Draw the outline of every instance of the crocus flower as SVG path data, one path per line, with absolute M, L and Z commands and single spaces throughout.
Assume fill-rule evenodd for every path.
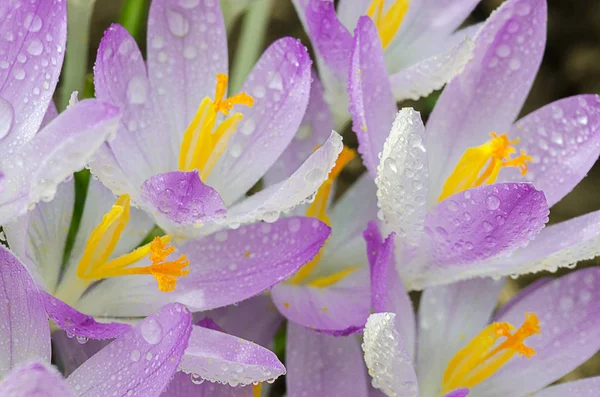
M 39 201 L 52 199 L 56 190 L 56 186 L 75 171 L 82 168 L 105 140 L 116 132 L 119 111 L 115 106 L 96 100 L 86 100 L 69 109 L 54 120 L 49 122 L 57 113 L 51 99 L 61 70 L 66 39 L 66 6 L 64 0 L 36 0 L 22 3 L 5 0 L 0 6 L 0 25 L 2 33 L 0 40 L 0 225 L 23 214 Z
M 123 114 L 115 140 L 103 146 L 90 166 L 93 173 L 116 194 L 129 194 L 132 201 L 150 213 L 162 228 L 179 239 L 208 234 L 225 225 L 234 227 L 259 220 L 273 221 L 282 213 L 306 201 L 325 179 L 342 147 L 341 138 L 335 132 L 289 179 L 246 199 L 244 195 L 267 171 L 293 139 L 307 107 L 311 80 L 311 62 L 305 48 L 296 39 L 284 38 L 276 41 L 265 52 L 249 75 L 240 93 L 227 96 L 227 41 L 219 3 L 214 1 L 184 2 L 169 0 L 154 0 L 151 5 L 148 27 L 148 54 L 147 67 L 133 39 L 121 26 L 113 25 L 106 33 L 99 48 L 95 68 L 96 96 L 121 107 Z
M 479 276 L 500 276 L 553 269 L 593 257 L 598 253 L 598 213 L 593 213 L 540 230 L 547 220 L 548 207 L 560 200 L 581 180 L 596 160 L 600 151 L 600 99 L 593 95 L 582 95 L 557 101 L 515 122 L 542 58 L 546 34 L 546 4 L 544 0 L 508 0 L 490 17 L 475 38 L 474 56 L 463 72 L 445 88 L 425 128 L 418 114 L 410 109 L 403 109 L 398 115 L 388 135 L 388 129 L 396 110 L 387 79 L 383 55 L 376 30 L 369 18 L 359 20 L 349 88 L 353 105 L 354 129 L 359 139 L 359 151 L 378 187 L 377 198 L 385 233 L 396 232 L 396 265 L 407 288 L 414 289 Z
M 600 390 L 600 379 L 592 378 L 555 386 L 548 386 L 589 359 L 600 347 L 598 328 L 600 324 L 598 292 L 600 269 L 594 268 L 583 269 L 555 279 L 543 278 L 526 288 L 493 314 L 503 282 L 488 278 L 471 280 L 425 289 L 421 298 L 416 331 L 412 306 L 393 268 L 387 270 L 385 264 L 394 258 L 386 253 L 394 240 L 388 238 L 384 243 L 372 224 L 367 245 L 376 252 L 380 263 L 375 265 L 373 289 L 375 315 L 371 315 L 365 328 L 363 347 L 366 363 L 374 385 L 389 396 L 439 396 L 454 397 L 537 396 L 541 397 L 575 395 L 596 395 Z
M 440 88 L 462 70 L 472 54 L 473 43 L 468 37 L 474 35 L 479 25 L 457 30 L 480 0 L 469 0 L 457 2 L 396 0 L 392 1 L 378 0 L 341 0 L 335 10 L 333 0 L 292 0 L 315 49 L 322 79 L 325 83 L 328 101 L 338 123 L 348 121 L 346 87 L 356 33 L 353 40 L 352 32 L 361 16 L 372 19 L 384 50 L 387 67 L 386 78 L 396 100 L 416 99 Z

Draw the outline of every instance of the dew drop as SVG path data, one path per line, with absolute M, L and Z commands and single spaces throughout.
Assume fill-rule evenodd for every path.
M 169 8 L 165 8 L 166 15 L 168 28 L 173 35 L 177 37 L 184 37 L 188 34 L 190 27 L 189 22 L 184 15 L 179 12 Z
M 149 88 L 145 78 L 139 75 L 135 75 L 129 82 L 127 88 L 127 96 L 129 103 L 134 104 L 142 104 L 146 102 L 148 95 L 148 90 Z
M 245 121 L 242 125 L 240 129 L 241 133 L 247 136 L 253 133 L 255 129 L 255 122 L 253 118 L 250 118 Z
M 184 58 L 190 60 L 195 59 L 197 55 L 197 50 L 195 46 L 191 45 L 186 45 L 183 52 Z
M 37 15 L 31 13 L 26 16 L 26 17 L 24 21 L 24 27 L 30 31 L 31 32 L 38 32 L 41 28 L 43 23 L 42 22 L 41 18 Z
M 501 44 L 496 50 L 496 53 L 499 57 L 504 58 L 508 57 L 510 55 L 511 51 L 510 47 L 509 46 L 505 44 Z
M 142 322 L 140 326 L 140 330 L 141 334 L 145 341 L 151 344 L 158 344 L 162 339 L 162 327 L 154 318 L 149 318 Z
M 33 39 L 28 45 L 27 50 L 30 54 L 36 56 L 40 55 L 43 51 L 43 45 L 39 39 Z
M 241 144 L 237 143 L 236 143 L 231 147 L 230 151 L 230 155 L 234 158 L 239 158 L 241 155 L 243 151 Z
M 139 350 L 136 349 L 131 352 L 130 357 L 132 361 L 137 362 L 140 360 L 141 354 Z
M 187 9 L 191 9 L 197 7 L 200 1 L 201 0 L 180 0 L 179 3 L 180 6 Z
M 26 73 L 25 72 L 23 69 L 15 69 L 13 73 L 15 79 L 20 81 L 24 79 L 26 77 Z
M 486 198 L 486 203 L 489 209 L 491 210 L 495 210 L 499 208 L 500 204 L 500 200 L 497 196 L 493 195 L 491 195 Z

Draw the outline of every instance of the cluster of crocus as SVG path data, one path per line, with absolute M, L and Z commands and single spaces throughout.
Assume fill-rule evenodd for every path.
M 479 1 L 375 0 L 332 0 L 292 0 L 316 53 L 316 72 L 305 46 L 289 36 L 270 43 L 238 93 L 228 93 L 228 45 L 222 12 L 218 0 L 153 0 L 149 11 L 146 60 L 133 37 L 121 25 L 112 25 L 101 40 L 94 67 L 95 98 L 80 101 L 73 95 L 68 109 L 58 115 L 52 100 L 65 52 L 67 8 L 63 0 L 8 1 L 0 6 L 0 221 L 8 248 L 0 247 L 0 394 L 8 396 L 256 396 L 276 393 L 263 385 L 286 373 L 287 396 L 528 396 L 597 395 L 600 391 L 597 377 L 546 388 L 600 350 L 599 272 L 592 267 L 555 279 L 541 278 L 494 313 L 504 276 L 551 270 L 595 257 L 600 251 L 600 213 L 593 213 L 545 228 L 550 207 L 564 197 L 585 175 L 600 155 L 600 96 L 584 95 L 559 100 L 515 122 L 541 62 L 546 38 L 546 0 L 507 0 L 484 23 L 458 29 Z M 422 97 L 446 85 L 426 125 L 414 109 L 397 109 L 396 100 Z M 349 163 L 360 157 L 367 170 L 337 201 L 333 197 L 337 179 Z M 358 153 L 346 146 L 334 130 L 350 120 L 358 141 Z M 269 349 L 278 330 L 285 330 L 285 366 Z M 77 188 L 71 173 L 87 166 L 93 175 L 85 189 Z M 417 320 L 407 290 L 423 290 Z M 75 206 L 77 195 L 86 197 L 81 215 Z

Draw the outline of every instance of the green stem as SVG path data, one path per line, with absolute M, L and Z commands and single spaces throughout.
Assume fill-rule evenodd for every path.
M 125 0 L 121 9 L 121 13 L 119 19 L 119 23 L 128 30 L 130 34 L 134 37 L 138 44 L 141 44 L 143 28 L 148 17 L 149 7 L 149 0 Z
M 234 61 L 230 74 L 230 92 L 234 93 L 239 90 L 248 74 L 258 59 L 264 44 L 267 27 L 270 17 L 270 11 L 273 4 L 273 0 L 254 0 L 248 8 L 242 23 L 240 39 L 238 45 Z
M 84 92 L 88 61 L 89 31 L 92 13 L 94 8 L 95 0 L 68 0 L 68 28 L 67 45 L 62 77 L 62 84 L 60 92 L 58 106 L 60 111 L 65 109 L 68 104 L 70 95 L 74 91 Z

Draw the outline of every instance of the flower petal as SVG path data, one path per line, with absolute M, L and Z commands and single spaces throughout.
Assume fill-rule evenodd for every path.
M 253 107 L 239 109 L 244 118 L 238 131 L 228 140 L 227 147 L 210 174 L 206 182 L 220 193 L 225 203 L 229 205 L 246 193 L 268 170 L 280 156 L 295 136 L 305 113 L 309 98 L 311 78 L 311 61 L 306 49 L 298 40 L 287 37 L 278 40 L 267 48 L 247 78 L 241 90 L 254 97 L 255 101 Z
M 23 265 L 5 246 L 0 246 L 0 322 L 4 326 L 0 328 L 0 340 L 4 342 L 0 344 L 0 375 L 3 379 L 9 371 L 16 366 L 37 357 L 48 362 L 50 361 L 50 335 L 46 315 L 39 292 L 33 280 Z
M 378 189 L 377 193 L 378 205 L 382 210 L 387 230 L 394 231 L 404 244 L 410 247 L 417 246 L 423 235 L 425 219 L 427 208 L 426 198 L 428 193 L 428 160 L 424 142 L 425 136 L 425 130 L 419 112 L 415 112 L 412 108 L 403 108 L 397 115 L 381 154 L 381 162 L 378 167 L 376 182 Z
M 443 286 L 434 287 L 425 289 L 420 301 L 418 324 L 418 346 L 417 367 L 422 395 L 439 395 L 443 374 L 449 361 L 461 349 L 487 325 L 497 302 L 504 282 L 487 278 L 463 281 Z
M 155 216 L 159 225 L 168 232 L 176 225 L 188 226 L 197 225 L 220 218 L 224 217 L 227 211 L 221 198 L 215 190 L 202 182 L 197 170 L 187 172 L 177 171 L 154 175 L 145 181 L 141 188 L 141 204 L 144 209 Z
M 286 375 L 287 393 L 291 396 L 299 396 L 303 395 L 316 397 L 339 396 L 367 397 L 367 379 L 362 359 L 358 340 L 352 336 L 346 337 L 336 337 L 317 333 L 290 322 L 287 327 L 286 362 L 289 373 Z
M 360 331 L 365 323 L 370 311 L 370 290 L 368 281 L 367 270 L 363 268 L 352 273 L 331 286 L 319 288 L 308 285 L 295 285 L 283 283 L 275 285 L 271 291 L 273 302 L 282 315 L 290 321 L 311 329 L 335 335 L 347 335 Z
M 40 397 L 53 397 L 57 396 L 66 397 L 74 397 L 75 395 L 72 390 L 59 372 L 55 368 L 40 362 L 32 362 L 19 367 L 6 376 L 0 384 L 0 395 L 8 397 L 29 397 L 33 396 Z
M 57 185 L 75 171 L 81 169 L 100 146 L 117 129 L 118 109 L 110 105 L 94 100 L 87 100 L 78 103 L 64 112 L 11 156 L 0 159 L 0 169 L 5 176 L 3 181 L 4 187 L 0 209 L 0 225 L 25 213 L 29 207 L 42 199 L 49 200 L 53 198 L 56 192 Z
M 597 396 L 600 392 L 600 377 L 591 377 L 593 378 L 582 379 L 561 384 L 544 389 L 534 395 L 534 397 L 561 397 L 566 396 L 589 397 Z
M 166 116 L 170 126 L 171 134 L 179 143 L 186 128 L 191 121 L 204 97 L 214 97 L 217 74 L 228 72 L 227 37 L 219 2 L 199 1 L 153 0 L 150 9 L 148 28 L 148 69 L 153 89 L 159 94 L 157 98 L 160 108 L 167 110 Z
M 66 3 L 60 0 L 38 0 L 20 4 L 11 3 L 2 11 L 3 16 L 0 21 L 0 31 L 4 32 L 0 44 L 3 50 L 0 56 L 0 92 L 0 103 L 8 102 L 12 105 L 14 112 L 10 134 L 3 139 L 4 135 L 0 131 L 1 146 L 14 150 L 36 134 L 52 98 L 61 69 L 66 41 L 67 20 Z M 3 126 L 0 130 L 5 131 Z
M 496 321 L 507 321 L 515 324 L 523 321 L 525 313 L 534 312 L 540 319 L 541 333 L 528 338 L 527 345 L 535 349 L 536 353 L 532 358 L 515 357 L 491 377 L 472 389 L 473 395 L 502 396 L 513 394 L 526 395 L 532 393 L 553 382 L 582 364 L 600 348 L 600 269 L 589 268 L 573 272 L 546 284 L 536 290 L 521 297 L 517 295 L 517 300 L 508 311 L 504 312 Z
M 252 383 L 273 380 L 285 373 L 285 368 L 274 353 L 256 344 L 225 333 L 198 326 L 194 326 L 190 337 L 190 341 L 180 364 L 181 370 L 212 382 L 227 383 L 231 386 L 244 386 Z
M 307 109 L 301 124 L 294 138 L 287 148 L 263 178 L 264 183 L 268 186 L 281 181 L 291 176 L 311 155 L 314 151 L 325 143 L 334 128 L 332 117 L 327 104 L 324 99 L 324 89 L 316 73 L 313 70 L 312 77 L 313 80 Z
M 354 39 L 350 59 L 350 69 L 348 75 L 348 94 L 350 98 L 350 110 L 353 119 L 352 128 L 357 135 L 359 143 L 359 148 L 363 161 L 373 178 L 376 176 L 379 161 L 378 154 L 382 151 L 397 109 L 388 78 L 383 51 L 377 30 L 372 20 L 365 16 L 360 18 L 354 34 Z
M 189 374 L 182 372 L 177 372 L 169 384 L 168 388 L 160 395 L 163 397 L 253 397 L 253 386 L 241 387 L 232 387 L 228 385 L 223 385 L 216 383 L 205 382 L 201 379 Z
M 542 59 L 546 36 L 546 23 L 547 9 L 545 0 L 510 0 L 505 2 L 488 20 L 476 37 L 474 54 L 464 71 L 447 86 L 440 97 L 427 124 L 430 158 L 435 160 L 430 163 L 432 183 L 431 197 L 438 197 L 440 193 L 445 179 L 452 171 L 459 158 L 467 148 L 480 145 L 489 139 L 488 133 L 494 131 L 500 133 L 508 130 L 520 111 L 530 88 Z
M 65 377 L 69 375 L 91 357 L 107 345 L 113 341 L 109 339 L 105 340 L 88 340 L 84 343 L 82 343 L 83 340 L 72 337 L 62 330 L 52 332 L 52 340 L 53 352 L 54 359 L 63 372 Z
M 185 306 L 175 303 L 163 307 L 160 311 L 145 319 L 121 337 L 110 344 L 92 357 L 70 375 L 67 382 L 81 395 L 108 395 L 114 393 L 118 395 L 159 395 L 167 386 L 176 371 L 189 340 L 192 328 L 191 315 Z M 119 377 L 118 381 L 110 381 L 112 376 Z
M 376 313 L 369 316 L 364 332 L 364 341 L 362 346 L 364 353 L 364 358 L 370 374 L 373 378 L 372 382 L 373 386 L 381 390 L 388 396 L 411 397 L 419 395 L 419 388 L 416 375 L 410 355 L 406 348 L 402 339 L 395 327 L 395 313 Z
M 524 151 L 535 160 L 529 164 L 528 174 L 524 177 L 518 172 L 502 172 L 499 179 L 516 181 L 525 179 L 531 182 L 546 195 L 550 207 L 558 202 L 582 180 L 598 158 L 600 151 L 600 95 L 580 95 L 557 101 L 543 107 L 520 120 L 512 127 L 509 133 L 510 137 L 520 137 L 519 149 Z

